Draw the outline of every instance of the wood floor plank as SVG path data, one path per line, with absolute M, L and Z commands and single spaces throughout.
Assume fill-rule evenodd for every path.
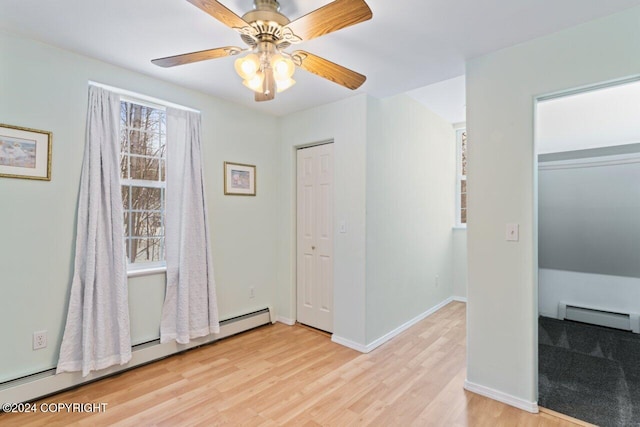
M 269 325 L 196 349 L 48 398 L 36 403 L 107 403 L 106 413 L 72 413 L 0 414 L 1 426 L 174 426 L 178 425 L 201 426 L 351 426 L 356 425 L 387 426 L 536 426 L 562 427 L 577 425 L 570 421 L 548 414 L 531 414 L 464 390 L 466 362 L 465 303 L 453 302 L 369 354 L 362 354 L 334 343 L 326 335 L 302 326 Z

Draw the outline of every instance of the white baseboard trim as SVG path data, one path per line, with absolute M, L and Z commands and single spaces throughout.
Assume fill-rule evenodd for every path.
M 406 330 L 417 323 L 429 316 L 453 301 L 453 297 L 449 297 L 440 303 L 412 319 L 369 344 L 368 345 L 364 345 L 339 336 L 335 334 L 332 335 L 332 341 L 363 353 L 368 353 L 372 351 Z
M 539 408 L 537 402 L 531 402 L 508 394 L 494 389 L 470 382 L 465 379 L 464 385 L 464 389 L 469 391 L 489 398 L 506 404 L 531 413 L 539 413 Z
M 221 321 L 220 333 L 193 339 L 187 344 L 179 344 L 174 341 L 162 344 L 158 340 L 133 347 L 132 358 L 126 365 L 113 366 L 102 370 L 92 372 L 86 377 L 82 377 L 81 372 L 67 372 L 56 375 L 54 369 L 20 379 L 14 380 L 0 386 L 0 402 L 24 402 L 31 401 L 89 382 L 142 365 L 155 361 L 192 348 L 211 343 L 247 330 L 270 323 L 270 313 L 263 312 L 253 316 L 241 317 L 236 321 Z
M 367 353 L 371 351 L 385 343 L 406 330 L 417 323 L 439 310 L 454 300 L 450 297 L 419 315 L 374 341 L 366 346 L 368 351 Z
M 292 319 L 281 316 L 277 316 L 277 322 L 279 322 L 289 326 L 291 326 L 295 325 L 296 321 Z
M 467 297 L 454 296 L 453 295 L 452 300 L 455 301 L 466 303 L 468 302 L 467 299 Z
M 350 340 L 339 336 L 335 334 L 332 334 L 331 339 L 333 342 L 363 353 L 367 353 L 371 351 L 364 345 Z

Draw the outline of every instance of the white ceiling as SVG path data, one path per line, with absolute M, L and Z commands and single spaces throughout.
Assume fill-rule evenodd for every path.
M 376 97 L 386 97 L 463 75 L 465 60 L 638 5 L 640 0 L 396 0 L 367 0 L 373 12 L 373 20 L 303 43 L 299 47 L 367 75 L 367 82 L 355 93 L 367 93 Z M 89 56 L 276 115 L 283 115 L 352 96 L 354 92 L 301 70 L 296 71 L 297 85 L 268 102 L 255 103 L 251 92 L 244 87 L 233 70 L 233 58 L 225 58 L 165 69 L 152 65 L 150 59 L 229 45 L 243 46 L 238 34 L 184 0 L 0 0 L 0 28 Z M 325 4 L 329 0 L 280 0 L 283 12 L 293 19 Z M 224 4 L 240 16 L 252 7 L 252 0 L 222 0 Z
M 539 102 L 537 110 L 536 134 L 538 154 L 570 151 L 636 143 L 640 143 L 640 81 Z
M 451 123 L 460 123 L 466 121 L 466 109 L 465 76 L 463 75 L 406 92 L 411 97 L 423 104 L 429 109 L 445 119 Z

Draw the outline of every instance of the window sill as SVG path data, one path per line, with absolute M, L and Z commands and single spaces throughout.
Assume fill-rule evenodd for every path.
M 467 230 L 467 225 L 465 224 L 463 225 L 457 225 L 452 227 L 453 230 Z
M 166 266 L 158 266 L 154 267 L 135 269 L 129 270 L 127 272 L 127 277 L 137 277 L 158 274 L 166 273 Z

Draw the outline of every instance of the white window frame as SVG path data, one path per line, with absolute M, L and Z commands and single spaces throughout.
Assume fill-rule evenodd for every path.
M 462 174 L 462 134 L 466 131 L 466 127 L 463 125 L 456 129 L 456 190 L 455 188 L 456 209 L 455 228 L 467 229 L 467 224 L 461 222 L 461 183 L 467 180 L 467 176 Z M 468 199 L 467 201 L 467 207 L 468 205 Z M 468 138 L 467 143 L 468 145 Z
M 128 277 L 135 277 L 150 274 L 166 272 L 166 242 L 163 235 L 163 253 L 165 257 L 162 261 L 142 263 L 130 263 L 127 257 L 127 273 Z M 148 180 L 126 179 L 121 177 L 120 181 L 121 187 L 127 186 L 131 186 L 153 188 L 160 188 L 164 189 L 164 196 L 166 199 L 166 150 L 165 153 L 165 171 L 164 182 L 159 175 L 159 181 Z M 142 100 L 136 97 L 120 95 L 120 102 L 131 103 L 144 106 L 165 112 L 166 114 L 166 106 L 150 102 L 146 100 Z M 162 217 L 163 229 L 165 225 L 165 218 L 166 210 L 162 208 L 160 212 Z M 130 236 L 125 236 L 125 243 L 130 246 Z M 164 142 L 166 147 L 166 130 L 165 128 Z M 145 156 L 135 155 L 133 157 L 145 158 Z M 120 154 L 122 157 L 122 150 Z M 120 140 L 117 142 L 120 144 Z M 164 200 L 161 202 L 164 204 Z
M 200 113 L 198 109 L 191 108 L 180 104 L 174 103 L 132 91 L 116 87 L 99 82 L 89 80 L 88 85 L 102 88 L 117 94 L 120 96 L 120 101 L 132 102 L 154 108 L 167 110 L 165 109 L 169 107 L 193 112 Z M 127 273 L 128 277 L 133 277 L 166 272 L 166 260 L 153 266 L 148 263 L 144 265 L 128 264 L 127 269 Z M 117 143 L 120 144 L 119 138 Z

